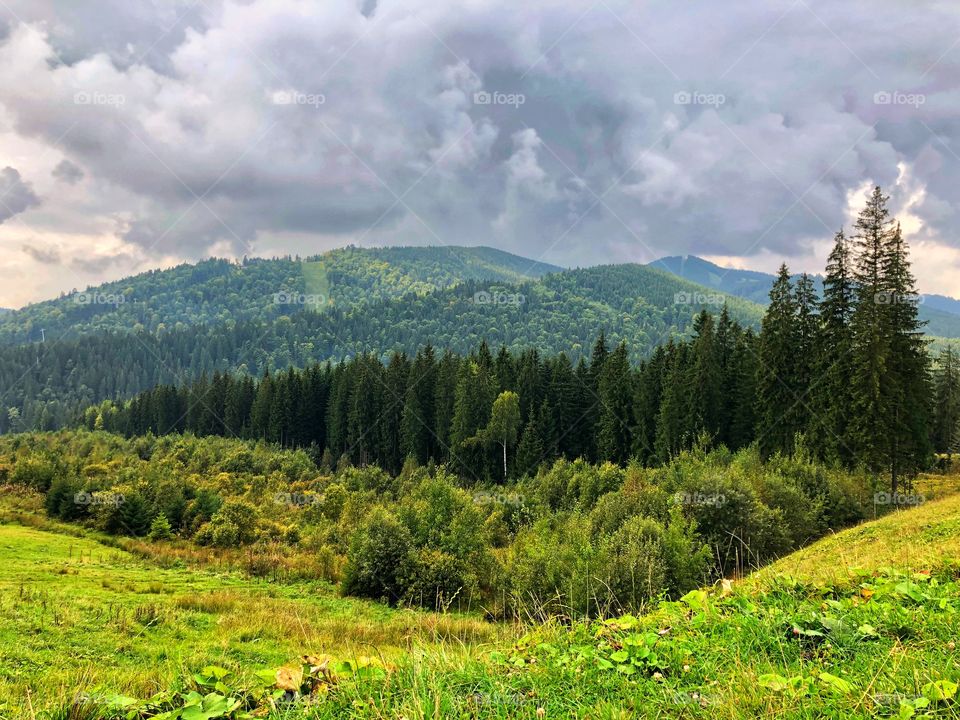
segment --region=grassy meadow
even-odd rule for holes
[[[22,497],[0,526],[0,712],[3,718],[213,718],[217,717],[542,718],[960,717],[955,701],[960,673],[960,585],[958,581],[960,495],[949,494],[956,478],[937,479],[939,498],[832,535],[740,581],[689,592],[677,601],[653,603],[646,612],[605,620],[523,626],[491,624],[473,616],[393,609],[373,602],[341,598],[330,584],[318,581],[279,584],[246,578],[234,572],[147,557],[124,550],[111,538],[30,514]]]
[[[503,637],[509,630],[474,618],[392,609],[380,603],[340,598],[333,587],[321,581],[280,584],[246,579],[233,572],[164,566],[82,534],[63,534],[70,527],[42,522],[44,529],[9,523],[0,525],[0,707],[0,717],[29,717],[84,703],[85,697],[98,702],[117,694],[145,698],[173,685],[205,666],[216,665],[244,674],[294,661],[308,649],[321,649],[347,660],[373,655],[387,663],[426,651],[459,656]]]

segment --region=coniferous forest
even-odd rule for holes
[[[346,361],[250,376],[215,372],[183,385],[160,385],[125,402],[102,402],[83,411],[82,424],[131,436],[177,432],[264,440],[287,447],[306,449],[326,467],[375,465],[397,474],[408,457],[419,463],[446,464],[471,482],[504,481],[536,473],[538,466],[562,458],[622,464],[634,459],[646,465],[661,465],[698,442],[737,450],[756,443],[763,457],[792,453],[801,441],[819,460],[851,469],[859,466],[889,480],[891,493],[932,462],[933,453],[950,451],[958,417],[957,361],[949,348],[933,362],[926,348],[908,249],[880,188],[876,188],[850,231],[838,231],[824,276],[822,296],[818,296],[808,275],[793,280],[787,266],[781,267],[758,333],[732,319],[725,306],[715,315],[705,309],[695,316],[689,337],[672,338],[639,361],[625,340],[612,345],[601,328],[589,355],[574,362],[564,353],[546,355],[535,347],[517,351],[482,343],[467,355],[426,345],[411,355],[398,351],[382,361],[374,354],[360,354]]]

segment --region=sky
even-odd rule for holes
[[[567,267],[652,260],[664,255],[697,254],[728,266],[772,271],[784,260],[795,271],[821,272],[835,231],[849,224],[871,186],[882,185],[907,235],[921,291],[960,296],[960,10],[957,0],[737,0],[649,0],[163,0],[0,0],[0,277],[0,306],[14,307],[146,270],[211,257],[307,255],[344,245],[488,245]]]

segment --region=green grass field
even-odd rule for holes
[[[661,602],[644,615],[601,622],[519,628],[492,625],[477,618],[391,609],[377,604],[343,599],[326,583],[271,584],[204,569],[164,568],[95,539],[14,524],[0,525],[0,714],[6,718],[156,717],[201,720],[228,716],[414,718],[482,717],[551,718],[958,717],[960,598],[958,575],[960,496],[951,496],[838,533],[737,583],[696,591],[675,602]],[[302,676],[299,658],[306,653],[317,658]]]
[[[7,524],[0,526],[0,704],[2,717],[29,717],[28,692],[35,712],[55,709],[79,692],[105,695],[115,692],[146,698],[210,664],[245,673],[294,661],[306,651],[330,653],[345,659],[374,654],[390,660],[441,645],[445,653],[466,652],[478,644],[493,641],[505,631],[475,619],[392,609],[376,603],[342,599],[327,583],[272,584],[242,579],[238,575],[152,566],[149,562],[91,539]]]

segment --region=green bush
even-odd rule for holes
[[[666,590],[667,572],[662,550],[663,527],[655,520],[638,516],[629,519],[617,532],[605,539],[602,545],[603,563],[600,575],[609,595],[601,600],[602,604],[609,604],[609,610],[604,606],[604,614],[619,613],[637,610],[647,601],[656,597]]]
[[[404,579],[406,601],[412,604],[437,610],[446,610],[455,599],[462,596],[468,597],[473,589],[463,562],[451,554],[429,548],[423,548],[412,555],[410,562],[409,576]]]
[[[406,594],[406,584],[411,573],[413,545],[410,532],[393,514],[382,508],[375,508],[356,532],[351,540],[342,585],[343,594],[385,600],[392,605],[400,602]]]

